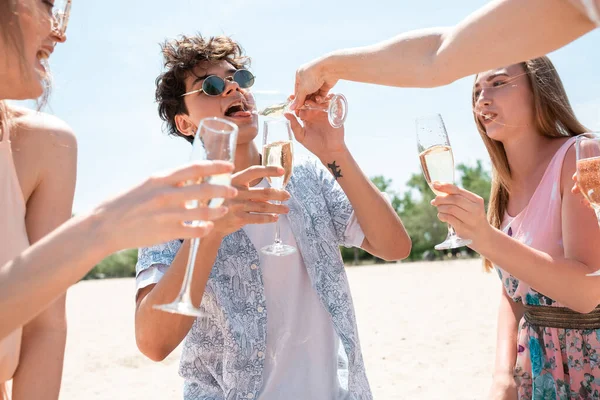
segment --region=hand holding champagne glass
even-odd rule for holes
[[[190,157],[192,161],[205,160],[219,160],[233,162],[236,148],[238,128],[235,124],[219,118],[206,118],[200,121],[199,127],[194,139],[192,152]],[[175,300],[171,304],[153,306],[154,308],[163,311],[190,316],[201,316],[201,312],[193,305],[191,297],[191,286],[195,262],[200,242],[200,238],[193,238],[191,243],[187,266],[180,292]],[[204,181],[211,184],[229,186],[231,182],[231,172],[208,177]],[[214,198],[208,201],[208,207],[215,208],[223,204],[224,198]],[[192,200],[185,204],[187,208],[196,208],[200,205],[198,200]],[[190,221],[191,226],[199,226],[202,221]],[[199,183],[191,181],[187,184]]]
[[[304,105],[297,110],[315,110],[327,112],[330,125],[335,128],[340,128],[344,123],[346,119],[348,110],[348,104],[344,95],[340,94],[332,94],[325,97],[324,102],[318,105],[322,107]],[[281,116],[287,112],[291,112],[290,107],[293,99],[291,98],[284,102],[267,107],[259,112],[259,115],[266,116]]]
[[[594,210],[600,226],[600,137],[596,134],[586,134],[578,137],[576,141],[577,177],[577,184],[582,194],[586,199]],[[600,270],[588,275],[591,276],[600,276]]]
[[[437,114],[432,116],[418,118],[416,122],[417,130],[417,143],[421,167],[425,178],[430,187],[434,193],[439,196],[444,194],[436,191],[433,187],[433,182],[448,183],[454,183],[454,162],[452,150],[443,120],[441,115]],[[452,249],[468,245],[471,241],[459,237],[454,230],[448,223],[448,234],[445,241],[435,246],[436,250]]]
[[[276,189],[283,190],[291,178],[293,169],[293,147],[292,132],[289,120],[273,120],[265,121],[263,133],[263,145],[262,164],[265,166],[276,166],[281,167],[286,171],[283,177],[269,177],[268,179],[272,187]],[[274,243],[260,249],[265,254],[279,256],[285,256],[294,253],[297,248],[282,243],[280,236],[280,228],[279,221],[277,221]]]

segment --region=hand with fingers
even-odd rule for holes
[[[94,219],[107,239],[106,247],[113,251],[129,248],[146,246],[181,238],[185,239],[205,236],[212,230],[214,221],[224,216],[228,211],[226,207],[209,208],[205,206],[189,209],[185,206],[186,202],[196,200],[205,204],[212,198],[221,198],[230,199],[237,195],[237,190],[232,187],[205,183],[186,185],[188,181],[199,182],[208,176],[232,172],[233,168],[231,163],[220,161],[204,161],[190,164],[166,173],[153,176],[134,188],[100,205],[94,212]],[[195,227],[183,222],[193,220],[200,220],[208,222]]]
[[[240,229],[244,226],[250,224],[264,224],[273,223],[277,221],[280,214],[287,214],[289,209],[286,205],[270,203],[273,201],[280,202],[288,200],[290,197],[289,193],[284,190],[278,190],[271,188],[251,187],[251,184],[268,177],[279,177],[284,175],[285,171],[280,167],[268,167],[255,165],[238,172],[232,176],[232,186],[237,189],[238,194],[235,198],[225,202],[225,205],[229,208],[229,213],[215,223],[214,233],[222,237],[226,236]]]
[[[432,187],[438,192],[444,193],[444,195],[438,195],[430,203],[438,209],[438,218],[443,222],[450,224],[461,238],[470,239],[473,243],[468,247],[476,247],[478,243],[486,238],[488,233],[494,229],[487,220],[484,202],[483,198],[473,193],[452,184],[435,182]]]
[[[296,140],[321,160],[329,158],[333,155],[342,153],[347,151],[345,140],[345,132],[344,127],[336,128],[332,127],[328,120],[327,113],[319,109],[322,108],[321,103],[326,102],[328,98],[315,97],[314,99],[306,100],[303,104],[310,108],[297,110],[293,113],[285,113],[284,115],[289,121]]]
[[[296,110],[304,105],[308,98],[318,96],[323,97],[327,96],[329,92],[337,82],[337,79],[329,77],[325,74],[322,65],[322,60],[317,60],[303,65],[296,71],[295,86],[295,90],[294,92],[295,98],[289,107],[293,110]]]

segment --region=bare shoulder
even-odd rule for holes
[[[48,151],[47,146],[58,146],[76,149],[77,143],[76,137],[70,126],[62,120],[49,114],[23,108],[13,108],[15,127],[14,140],[25,141],[29,144],[37,143]]]
[[[52,115],[23,108],[11,107],[11,114],[14,122],[11,134],[11,139],[15,164],[21,185],[26,197],[31,195],[37,187],[44,182],[73,181],[77,163],[77,141],[74,133],[67,123]]]

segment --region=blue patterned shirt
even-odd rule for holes
[[[195,321],[184,342],[179,371],[184,380],[184,399],[189,400],[236,400],[257,398],[262,386],[262,374],[266,347],[267,311],[258,252],[242,229],[225,237],[220,247],[204,293],[200,308],[205,315]],[[328,171],[316,160],[312,159],[295,166],[293,175],[286,189],[290,194],[288,219],[313,287],[332,320],[334,328],[342,343],[344,356],[339,363],[338,376],[342,388],[348,390],[350,397],[357,400],[368,400],[372,397],[364,366],[350,290],[339,248],[340,245],[352,245],[345,234],[353,209],[344,192]],[[178,240],[140,250],[137,273],[159,266],[164,267],[170,265],[181,245]]]

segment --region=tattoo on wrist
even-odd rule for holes
[[[331,170],[333,175],[336,180],[339,178],[343,177],[342,172],[340,166],[338,166],[336,165],[336,161],[332,161],[334,162],[332,163],[327,164],[327,167]]]

